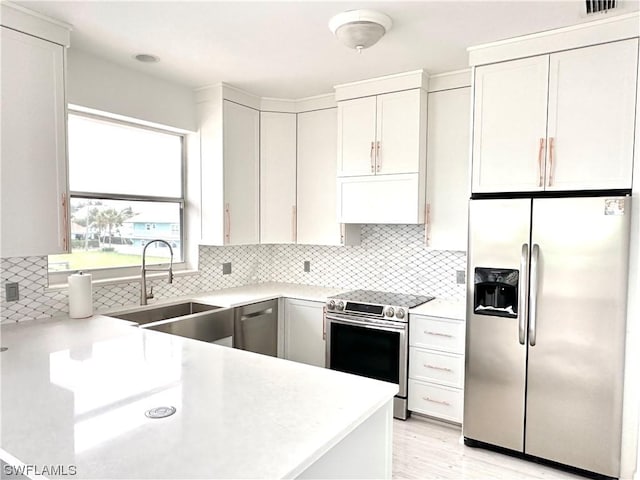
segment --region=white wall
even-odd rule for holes
[[[78,50],[71,48],[67,51],[68,64],[67,69],[67,99],[68,103],[176,128],[187,131],[197,131],[197,122],[193,89],[161,80],[132,69],[128,69]]]

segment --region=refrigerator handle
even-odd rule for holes
[[[531,257],[531,279],[529,305],[529,344],[532,348],[536,343],[536,329],[538,282],[539,247],[539,244],[534,244],[532,248]]]
[[[525,345],[525,325],[527,317],[527,298],[528,284],[529,248],[528,244],[523,244],[521,250],[519,282],[518,307],[519,317],[519,342],[521,345]]]

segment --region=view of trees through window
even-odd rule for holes
[[[172,247],[174,262],[182,261],[182,196],[183,144],[181,136],[99,118],[70,114],[69,123],[70,230],[71,254],[49,255],[49,271],[72,271],[140,265],[142,250],[152,239],[165,239]],[[164,243],[153,243],[147,247],[147,263],[166,263],[172,253]]]

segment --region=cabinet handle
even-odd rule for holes
[[[380,141],[377,141],[376,144],[376,172],[380,172],[381,168],[381,164],[380,147]]]
[[[68,217],[67,194],[62,192],[61,197],[61,205],[63,217],[63,235],[62,237],[63,251],[70,254],[68,247],[68,230],[69,224]]]
[[[544,140],[544,138],[540,138],[539,143],[538,161],[539,177],[539,182],[538,186],[541,187],[543,186],[543,177],[544,173],[543,164]]]
[[[326,307],[327,306],[323,307],[323,340],[326,340]]]
[[[425,209],[425,219],[424,217],[425,229],[424,233],[425,237],[424,240],[425,246],[430,246],[431,241],[431,237],[430,235],[431,231],[430,226],[430,203],[427,203]]]
[[[439,404],[447,406],[451,406],[451,404],[449,402],[441,400],[436,400],[429,397],[422,397],[423,399],[424,400],[428,402]]]
[[[449,334],[439,333],[441,332],[426,331],[425,329],[424,333],[428,335],[444,337],[449,338],[454,338],[454,336]]]
[[[296,205],[292,206],[292,243],[295,243],[297,239],[297,210]]]
[[[224,227],[225,231],[224,233],[225,237],[225,243],[229,243],[230,241],[230,232],[231,228],[230,221],[230,207],[229,203],[225,203],[225,219],[224,223],[225,223]]]
[[[548,186],[551,187],[553,183],[554,158],[554,138],[550,136],[549,141],[549,156],[550,162],[549,171],[548,182]]]
[[[441,371],[452,372],[452,369],[446,367],[442,367],[428,364],[423,364],[424,367],[430,369],[439,370]]]
[[[372,141],[371,143],[370,152],[370,159],[371,173],[373,173],[375,172],[375,168],[374,151],[375,142]]]

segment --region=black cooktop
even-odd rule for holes
[[[355,290],[335,295],[330,298],[340,300],[347,302],[372,304],[375,305],[389,305],[407,308],[412,308],[435,299],[434,296],[406,294],[401,293],[366,290]]]

